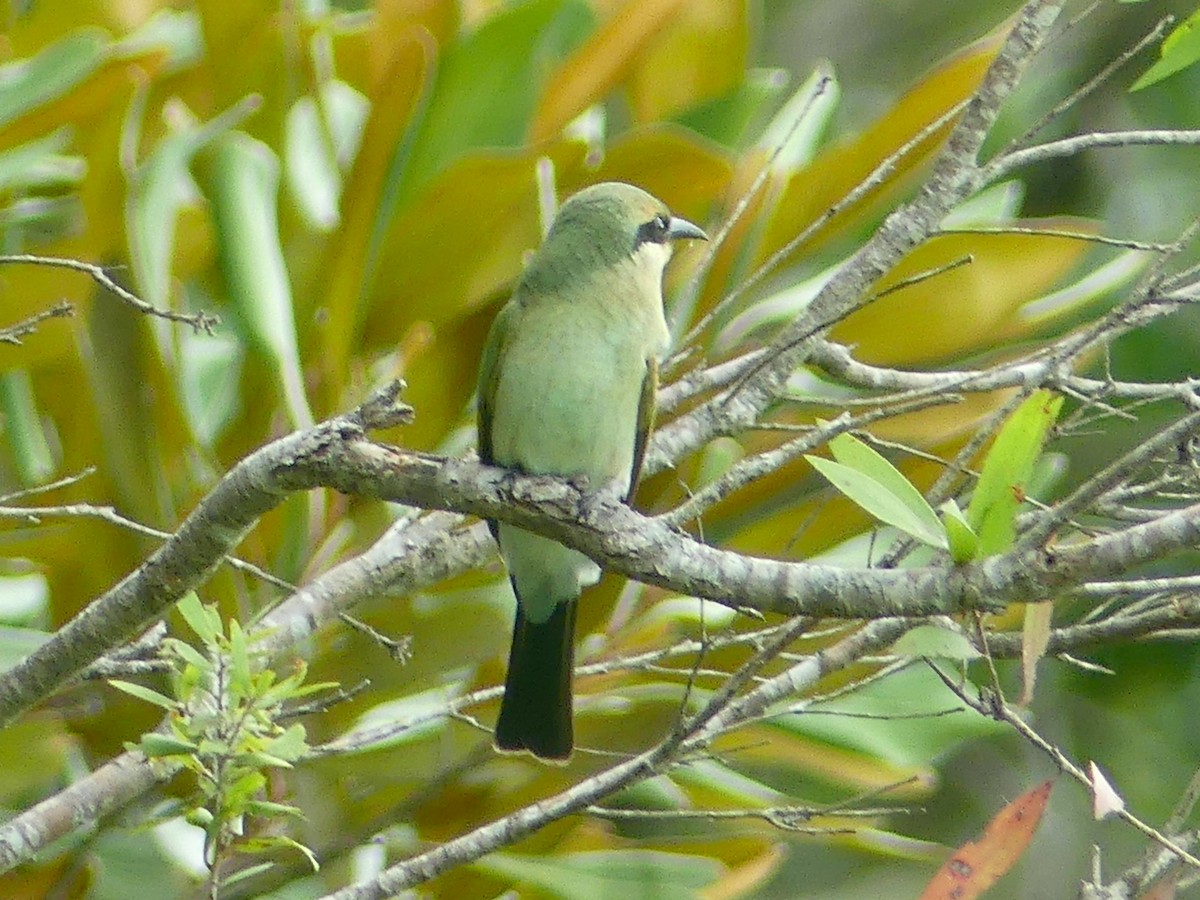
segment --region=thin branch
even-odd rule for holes
[[[1200,505],[1189,506],[1148,522],[1074,546],[1006,554],[952,569],[930,566],[894,571],[848,569],[836,566],[753,558],[703,545],[664,523],[632,511],[611,489],[592,494],[561,478],[525,476],[465,460],[445,460],[370,443],[362,429],[408,414],[375,398],[359,410],[278,440],[245,458],[205,497],[172,537],[137,570],[75,618],[28,658],[0,674],[0,723],[38,702],[105,652],[136,634],[163,614],[183,593],[202,583],[263,512],[277,505],[288,493],[324,485],[349,494],[499,519],[582,551],[609,570],[688,595],[766,612],[855,618],[946,613],[972,608],[999,609],[1011,598],[1047,594],[1082,581],[1100,579],[1200,541]]]
[[[171,778],[179,768],[164,761],[152,767],[139,751],[126,751],[56,794],[0,825],[0,872],[5,872],[61,838],[72,833],[82,821],[94,823],[116,812],[158,784]]]
[[[1009,153],[1025,145],[1035,135],[1057,120],[1067,111],[1078,104],[1110,80],[1126,64],[1148,46],[1161,40],[1166,30],[1174,21],[1174,17],[1169,15],[1163,17],[1153,29],[1107,64],[1094,76],[1059,102],[1021,135],[1011,142],[1004,152]],[[1098,4],[1094,3],[1085,12],[1089,14]]]
[[[690,312],[700,291],[701,286],[709,273],[719,251],[756,196],[765,184],[781,153],[787,146],[816,103],[826,92],[832,82],[832,75],[824,74],[818,81],[802,107],[778,143],[774,146],[749,187],[742,195],[714,238],[706,248],[703,258],[690,280],[680,304],[683,309]],[[691,345],[708,326],[732,304],[741,293],[735,291],[719,302],[693,325],[678,343],[685,347]],[[672,364],[682,359],[678,357],[663,368],[669,369]]]
[[[0,343],[6,343],[14,345],[22,345],[21,338],[36,332],[41,323],[52,318],[71,317],[74,313],[74,307],[66,301],[62,301],[54,305],[9,326],[0,329]]]
[[[639,780],[657,773],[695,745],[693,741],[706,739],[715,720],[709,720],[707,728],[688,743],[680,743],[674,734],[651,750],[596,774],[565,790],[392,866],[376,876],[327,895],[327,900],[381,900],[516,841],[560,818],[584,811],[601,799]],[[893,629],[875,624],[821,652],[820,661],[807,665],[801,673],[793,666],[792,689],[798,691],[810,686],[824,674],[844,668],[863,654],[894,640]],[[755,704],[746,697],[743,701],[752,710]],[[757,695],[763,688],[755,688],[751,696]]]
[[[953,227],[940,229],[940,234],[993,235],[1009,234],[1068,238],[1085,242],[1131,250],[1153,252],[1166,252],[1172,249],[1172,245],[1159,242],[1145,242],[1128,239],[1115,238],[1064,229],[1023,227],[1013,226],[977,227]]]
[[[947,214],[982,185],[977,155],[1005,99],[1011,93],[1038,47],[1046,40],[1061,10],[1063,0],[1032,0],[1026,3],[974,95],[963,110],[933,165],[931,176],[915,198],[887,217],[867,243],[830,279],[806,309],[773,343],[769,360],[733,401],[723,394],[701,407],[686,423],[673,423],[656,434],[646,458],[657,466],[682,457],[719,434],[728,434],[752,425],[779,394],[793,370],[806,359],[810,344],[797,338],[818,332],[822,322],[835,321],[848,310],[911,249],[933,234]]]
[[[1104,148],[1125,148],[1135,146],[1200,146],[1200,130],[1157,130],[1151,129],[1114,132],[1099,132],[1071,137],[1001,154],[987,164],[983,172],[984,183],[991,183],[1003,179],[1017,169],[1054,159],[1077,155],[1086,150]]]
[[[1054,505],[1048,513],[1019,537],[1018,548],[1027,549],[1042,543],[1066,520],[1081,513],[1095,500],[1099,498],[1109,489],[1125,481],[1157,455],[1174,446],[1200,428],[1200,412],[1196,412],[1182,418],[1161,430],[1105,467],[1102,471],[1091,477],[1068,496]]]
[[[0,504],[8,504],[21,499],[46,493],[81,482],[95,473],[95,466],[88,466],[79,472],[60,478],[53,482],[35,486],[6,494],[0,495]]]
[[[1091,778],[1058,748],[1045,739],[1013,712],[1003,700],[995,695],[972,698],[934,664],[929,663],[930,667],[951,692],[981,713],[1009,725],[1030,743],[1048,755],[1060,769],[1081,784],[1091,793],[1094,789]],[[1172,839],[1135,816],[1126,809],[1122,808],[1114,813],[1143,834],[1176,855],[1180,860],[1195,868],[1200,869],[1200,860],[1181,847]]]
[[[21,254],[13,255],[0,255],[0,265],[11,264],[24,264],[63,268],[87,274],[98,284],[106,289],[132,308],[144,314],[189,325],[196,331],[212,334],[220,318],[203,311],[193,314],[188,314],[159,309],[144,301],[114,281],[101,266],[74,259]]]
[[[153,528],[122,515],[110,506],[77,503],[42,507],[0,506],[0,518],[21,519],[32,525],[40,525],[44,518],[93,518],[119,526],[140,535],[163,541],[172,539],[172,533]],[[254,564],[231,555],[225,555],[223,562],[270,585],[290,592],[295,590],[295,586]],[[57,482],[53,487],[73,483],[80,478],[74,477]],[[53,486],[47,485],[45,490]]]

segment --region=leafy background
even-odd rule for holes
[[[77,271],[22,265],[0,267],[4,321],[14,321],[67,297],[76,313],[0,351],[1,481],[6,494],[96,467],[87,478],[46,495],[45,502],[111,504],[133,520],[168,531],[236,460],[271,437],[358,403],[372,386],[403,375],[418,419],[382,439],[455,454],[470,446],[470,396],[482,337],[541,230],[535,164],[549,158],[560,197],[599,179],[637,182],[693,221],[719,224],[765,164],[771,176],[693,296],[686,289],[699,252],[682,252],[667,284],[679,335],[888,155],[970,92],[991,58],[1009,3],[733,2],[729,0],[383,0],[373,5],[83,0],[70,4],[9,1],[0,94],[0,219],[5,251],[97,261],[154,306],[222,317],[212,335],[131,312]],[[886,799],[921,812],[874,819],[833,840],[791,835],[754,822],[617,825],[575,817],[427,886],[436,897],[491,897],[515,883],[531,894],[595,898],[637,882],[647,897],[914,895],[944,851],[972,835],[998,806],[1047,771],[1043,758],[968,714],[928,720],[795,715],[741,731],[718,755],[631,790],[621,804],[721,808],[838,801],[916,776]],[[834,331],[866,360],[910,367],[980,358],[1057,333],[1104,305],[1140,264],[1131,256],[1036,232],[1050,227],[1170,240],[1193,214],[1200,172],[1183,150],[1125,149],[1039,166],[960,211],[965,224],[1021,223],[1034,234],[942,237],[915,251],[890,280],[974,254],[973,265],[883,299]],[[390,747],[301,765],[276,787],[308,815],[297,834],[326,855],[321,877],[280,890],[279,896],[313,896],[348,879],[376,850],[349,852],[387,825],[387,851],[399,856],[517,808],[605,765],[605,757],[581,753],[565,771],[489,756],[485,733],[445,718]],[[410,596],[373,601],[359,611],[378,630],[413,636],[413,659],[402,667],[357,632],[332,627],[301,649],[316,678],[371,688],[307,723],[313,742],[501,680],[512,602],[498,567]],[[1162,817],[1194,761],[1197,654],[1191,646],[1107,649],[1097,655],[1119,678],[1046,667],[1033,711],[1038,725],[1076,756],[1100,760],[1144,816]],[[6,526],[0,595],[0,666],[8,663],[137,565],[156,541],[97,520],[50,520]],[[156,722],[155,711],[118,692],[88,683],[0,734],[0,807],[18,811],[104,760]],[[866,520],[797,462],[705,514],[705,537],[741,551],[795,558],[861,559]],[[188,896],[197,838],[179,822],[139,832],[137,812],[0,881],[4,895],[123,897],[152,882],[167,896]],[[763,339],[918,181],[937,134],[880,189],[816,231],[698,338],[712,359]],[[297,584],[367,546],[400,510],[331,494],[291,499],[245,539],[240,555]],[[996,140],[1009,140],[1106,61],[1174,3],[1106,5],[1064,39],[1007,109]],[[578,726],[581,745],[634,751],[662,735],[684,696],[682,675],[620,673],[579,680]],[[696,603],[606,579],[580,611],[581,656],[595,660],[658,646],[702,628]],[[1133,854],[1133,835],[1090,823],[1081,794],[1060,790],[1036,847],[995,896],[1067,896],[1088,865],[1085,848],[1100,837]],[[1116,124],[1195,127],[1200,78],[1194,70],[1132,95],[1121,78],[1052,126],[1063,133]],[[1198,329],[1173,325],[1124,338],[1112,360],[1129,377],[1179,377],[1196,357]],[[641,492],[641,508],[665,508],[777,434],[721,439]],[[878,436],[949,454],[1001,397],[888,421]],[[911,670],[840,702],[848,712],[932,711],[945,707],[929,677]],[[202,595],[245,622],[281,597],[279,590],[226,568]],[[1154,424],[1146,421],[1065,445],[1075,479]],[[1099,263],[1110,263],[1104,283],[1037,319],[1021,310]],[[817,67],[838,73],[796,134],[787,135]],[[777,418],[794,425],[837,410],[783,409]],[[708,667],[734,668],[745,651],[723,650],[705,659]],[[708,608],[708,629],[754,627]],[[938,470],[920,462],[904,472],[927,485]],[[796,391],[822,392],[798,374]],[[495,704],[471,711],[489,723]]]

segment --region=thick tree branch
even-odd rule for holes
[[[924,615],[1000,607],[1009,600],[1040,596],[1156,558],[1200,540],[1200,506],[1190,507],[1083,545],[1047,553],[1038,548],[991,558],[976,565],[895,570],[859,569],[754,558],[704,545],[660,519],[646,518],[628,507],[611,491],[588,492],[563,479],[523,476],[468,460],[443,460],[369,442],[363,431],[373,412],[364,410],[285,437],[246,457],[188,517],[175,535],[144,564],[14,668],[0,674],[0,722],[6,722],[48,695],[108,650],[144,629],[184,593],[201,583],[261,514],[289,493],[324,486],[349,494],[503,520],[555,539],[584,552],[612,571],[681,593],[766,612],[852,618]]]
[[[118,810],[163,780],[169,778],[174,769],[164,764],[155,770],[139,752],[124,752],[75,783],[0,826],[0,873],[29,858],[56,840],[73,832],[83,824],[95,823]]]

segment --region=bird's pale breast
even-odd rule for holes
[[[599,485],[615,479],[627,487],[631,469],[641,387],[646,371],[645,339],[597,323],[590,309],[557,304],[553,307],[525,310],[519,325],[521,337],[508,347],[495,396],[492,433],[495,461],[501,465],[517,466],[531,473],[587,476]]]

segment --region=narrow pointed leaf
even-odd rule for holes
[[[110,679],[108,683],[112,686],[132,696],[168,710],[174,710],[178,705],[177,701],[154,690],[138,684],[116,679]]]
[[[809,455],[804,457],[842,493],[876,518],[931,546],[946,550],[948,544],[944,526],[917,489],[883,457],[850,435],[842,435],[830,442],[831,450],[838,459],[833,461]]]
[[[986,456],[979,479],[968,507],[967,518],[972,528],[980,537],[979,555],[986,556],[1001,552],[1011,546],[1015,533],[1016,512],[1024,500],[1024,494],[1046,436],[1062,405],[1062,398],[1046,390],[1038,390],[1017,408],[1001,429]]]
[[[281,167],[270,147],[242,133],[232,133],[219,139],[207,155],[203,169],[206,192],[210,200],[222,265],[230,298],[238,310],[252,343],[274,364],[293,424],[298,427],[310,425],[313,419],[306,396],[300,363],[292,292],[281,243],[277,209]]]

